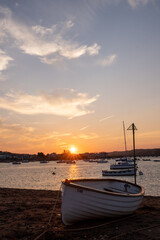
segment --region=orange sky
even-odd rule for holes
[[[61,153],[74,145],[79,153],[124,150],[123,131],[123,120],[127,129],[134,122],[138,129],[136,133],[136,148],[160,148],[160,83],[159,79],[160,73],[160,33],[159,29],[160,17],[160,1],[133,0],[119,1],[115,0],[109,1],[73,1],[69,0],[65,1],[34,0],[18,1],[4,1],[0,6],[0,101],[0,150],[19,153],[31,153],[44,152],[45,154],[54,152]],[[132,133],[126,130],[128,149],[132,149]]]

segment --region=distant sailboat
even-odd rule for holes
[[[126,138],[125,129],[124,120],[123,122],[123,128],[124,138],[125,154],[125,158],[123,158],[116,160],[116,163],[111,165],[110,168],[111,170],[126,169],[132,169],[134,168],[134,164],[132,160],[128,160],[127,157],[127,149]],[[122,174],[123,176],[123,171]],[[125,172],[124,174],[126,174]]]

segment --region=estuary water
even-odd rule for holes
[[[67,178],[115,178],[129,181],[134,183],[134,176],[123,177],[125,176],[117,177],[102,177],[102,170],[110,170],[110,164],[114,163],[114,159],[110,159],[107,163],[85,162],[81,160],[75,162],[77,163],[75,164],[58,163],[54,161],[46,163],[34,162],[22,163],[18,165],[14,165],[11,163],[0,163],[0,187],[7,188],[33,189],[52,190],[60,190],[61,180]],[[145,190],[145,195],[156,196],[160,196],[160,162],[156,162],[153,160],[160,160],[160,157],[152,157],[150,161],[142,161],[144,160],[137,161],[138,168],[137,179],[137,184],[143,186]],[[143,175],[139,175],[139,171],[143,171]]]

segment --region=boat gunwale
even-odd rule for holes
[[[96,192],[104,194],[112,195],[116,196],[131,197],[144,196],[144,187],[140,186],[136,184],[131,183],[127,181],[116,179],[117,180],[113,179],[108,179],[110,178],[103,180],[105,179],[97,179],[91,178],[89,179],[68,179],[62,180],[62,184],[75,188],[76,186],[76,188],[84,190],[84,189],[89,191]],[[91,187],[83,186],[72,182],[77,182],[82,181],[80,182],[87,181],[108,181],[106,180],[110,181],[125,182],[123,183],[131,184],[131,185],[139,187],[142,190],[138,193],[128,193],[112,192],[105,190],[101,190],[95,189]]]

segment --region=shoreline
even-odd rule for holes
[[[57,202],[58,190],[38,190],[28,189],[6,188],[0,188],[0,239],[4,240],[13,239],[19,239],[23,240],[36,239],[46,228],[50,220],[51,231],[50,229],[45,235],[45,239],[78,239],[76,240],[85,239],[116,239],[120,240],[125,239],[125,240],[132,239],[140,240],[145,239],[159,239],[160,233],[160,196],[145,196],[138,210],[133,214],[125,218],[118,219],[106,219],[83,222],[80,222],[70,227],[69,228],[63,225],[60,212],[61,206],[61,194],[59,194],[59,198]],[[55,209],[53,209],[56,201],[57,201]],[[75,229],[81,229],[78,231],[72,231]],[[52,232],[54,228],[56,232]]]

